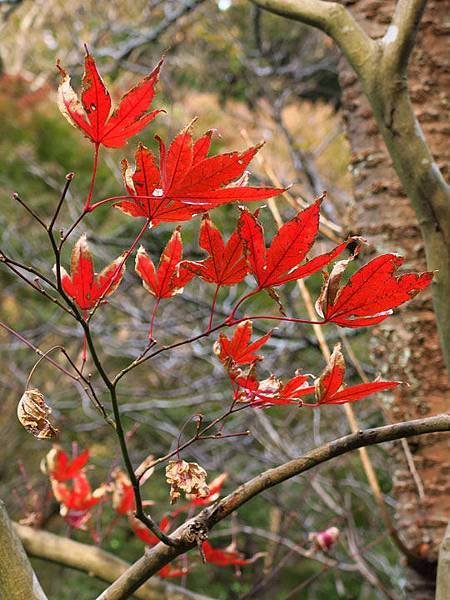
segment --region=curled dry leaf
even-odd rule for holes
[[[25,391],[18,403],[17,411],[17,415],[20,422],[29,433],[40,439],[47,439],[55,437],[58,431],[50,422],[48,417],[51,413],[51,408],[45,402],[44,397],[38,389],[30,389]]]
[[[201,466],[194,462],[190,463],[183,460],[176,460],[169,462],[166,468],[166,475],[167,483],[171,486],[170,493],[171,504],[175,503],[181,496],[182,490],[186,494],[192,495],[196,497],[204,498],[208,496],[210,492],[208,485],[206,483],[207,472]]]

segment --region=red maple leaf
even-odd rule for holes
[[[201,506],[209,504],[216,501],[219,497],[224,481],[227,479],[228,475],[227,473],[222,473],[214,479],[208,485],[209,491],[208,495],[204,497],[194,496],[191,500],[190,504],[194,506]]]
[[[66,484],[55,480],[51,480],[52,488],[53,493],[57,501],[61,503],[67,510],[85,512],[100,502],[107,490],[107,486],[103,485],[93,491],[84,471],[77,471],[72,478],[72,486],[70,487]]]
[[[356,401],[376,392],[396,387],[403,382],[397,381],[382,381],[378,380],[349,387],[345,387],[344,381],[345,373],[345,363],[344,358],[340,350],[340,344],[336,344],[327,366],[321,375],[315,382],[315,392],[317,403],[309,406],[318,406],[324,404],[342,404]]]
[[[87,310],[93,308],[98,302],[103,300],[103,297],[111,295],[117,288],[123,276],[125,269],[125,264],[123,255],[116,259],[98,274],[94,273],[94,266],[92,257],[87,244],[86,236],[84,233],[80,238],[74,247],[71,256],[70,277],[67,273],[64,268],[61,268],[61,282],[65,293],[72,298],[79,307],[83,310]]]
[[[138,147],[136,155],[136,167],[133,172],[126,161],[122,162],[125,184],[129,195],[138,197],[115,204],[120,210],[135,217],[143,217],[150,220],[153,226],[163,221],[187,220],[196,214],[236,200],[251,201],[265,199],[282,193],[284,189],[233,185],[229,184],[241,177],[260,146],[252,147],[241,153],[231,152],[207,157],[210,143],[211,131],[207,133],[194,143],[189,125],[176,136],[167,150],[163,141],[159,137],[159,167],[151,151],[143,146]]]
[[[344,327],[361,327],[379,323],[385,319],[392,313],[392,309],[409,300],[432,282],[433,272],[426,272],[419,274],[411,273],[395,276],[394,272],[405,260],[396,254],[386,254],[374,258],[350,277],[346,285],[340,288],[340,282],[348,260],[337,263],[326,280],[316,305],[316,311],[328,322],[333,322]]]
[[[135,498],[133,488],[130,480],[123,470],[118,467],[116,467],[111,474],[113,480],[112,485],[112,506],[115,511],[120,514],[127,514],[135,511]]]
[[[232,234],[226,245],[220,232],[211,220],[208,215],[204,215],[200,229],[199,246],[208,252],[209,257],[202,261],[186,261],[183,263],[186,269],[191,271],[204,280],[210,283],[214,283],[218,286],[239,284],[245,277],[249,270],[248,264],[243,254],[243,248],[241,240],[236,230]]]
[[[273,239],[270,248],[266,249],[264,238],[264,230],[256,215],[243,208],[241,214],[238,226],[238,230],[244,246],[244,251],[252,273],[257,281],[259,289],[277,286],[311,275],[325,266],[346,248],[347,242],[342,243],[329,252],[318,256],[301,265],[314,242],[318,233],[319,223],[319,210],[323,197],[319,197],[312,205],[301,211],[292,219],[284,224],[279,230]]]
[[[260,381],[256,378],[252,369],[247,373],[236,373],[237,376],[230,375],[240,389],[236,391],[234,397],[237,402],[247,403],[255,407],[266,407],[278,405],[295,404],[301,404],[300,398],[315,391],[313,386],[308,385],[309,376],[298,373],[285,384],[278,378],[273,375],[264,380]]]
[[[55,445],[45,458],[45,471],[53,479],[60,482],[66,481],[73,478],[75,475],[85,467],[89,459],[89,450],[87,449],[76,456],[71,460],[63,449],[59,446]]]
[[[265,344],[271,336],[272,332],[268,333],[252,343],[250,343],[252,333],[253,325],[251,320],[246,320],[238,324],[230,340],[224,334],[220,334],[218,339],[214,345],[214,352],[226,366],[235,365],[244,365],[254,363],[263,359],[261,355],[255,354],[255,351]]]
[[[253,559],[245,559],[241,553],[233,549],[228,549],[222,550],[213,548],[209,541],[203,541],[202,548],[206,561],[218,566],[241,565],[245,565],[253,562]]]
[[[154,534],[140,521],[134,517],[130,516],[130,520],[131,526],[134,532],[146,545],[151,546],[156,545],[160,541],[158,537]],[[167,516],[166,516],[161,519],[159,525],[159,529],[164,533],[168,533],[171,525],[171,522]]]
[[[123,96],[117,108],[111,113],[111,100],[110,95],[97,70],[94,58],[86,50],[85,67],[82,83],[81,99],[78,98],[70,83],[70,77],[58,62],[57,66],[63,79],[58,90],[58,105],[64,117],[74,126],[79,129],[97,146],[101,144],[107,147],[117,148],[123,146],[129,138],[138,134],[161,110],[148,111],[155,95],[154,87],[157,82],[162,61],[157,66],[154,70],[132,89]]]
[[[164,578],[176,577],[180,577],[184,576],[188,573],[188,569],[185,567],[175,567],[170,563],[160,569],[157,573],[158,576]]]
[[[194,274],[186,270],[181,267],[183,249],[180,228],[177,228],[173,233],[162,254],[157,268],[142,246],[138,250],[136,257],[135,270],[142,279],[145,289],[158,300],[170,297],[182,292],[184,286],[193,278]]]

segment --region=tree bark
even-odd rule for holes
[[[436,600],[445,600],[450,598],[450,520],[439,552],[438,570],[437,577],[436,596]]]
[[[416,214],[393,169],[396,152],[410,153],[411,178],[418,164],[413,143],[402,131],[383,132],[385,143],[388,132],[392,139],[388,154],[373,116],[373,111],[386,111],[386,103],[382,96],[388,86],[396,85],[385,70],[385,80],[378,80],[379,93],[375,90],[371,108],[356,74],[344,58],[340,63],[339,73],[343,94],[343,105],[348,137],[351,144],[355,202],[351,212],[351,228],[365,236],[378,253],[394,249],[405,257],[407,267],[414,271],[426,269],[424,244]],[[409,573],[407,595],[415,600],[434,598],[434,582],[438,549],[450,511],[450,441],[448,437],[436,435],[415,440],[409,443],[414,466],[412,470],[402,446],[398,445],[393,453],[393,475],[397,522],[400,535],[409,549],[423,560],[422,567]],[[408,304],[374,331],[373,355],[387,377],[403,379],[411,385],[393,393],[386,407],[388,419],[395,422],[448,411],[450,407],[450,392],[430,295],[425,294]],[[411,99],[432,153],[443,173],[447,167],[448,127],[444,109],[446,91],[450,90],[450,76],[445,64],[446,44],[444,23],[450,7],[448,0],[434,0],[427,5],[417,37],[417,43],[409,69],[409,86]],[[394,12],[395,1],[381,1],[351,0],[351,11],[364,30],[374,39],[383,36]],[[398,99],[392,110],[401,111],[403,103],[409,101],[403,85],[393,97]]]
[[[0,499],[0,598],[7,600],[48,600],[42,589],[27,557],[20,541],[13,529],[12,524],[8,516],[4,503]]]

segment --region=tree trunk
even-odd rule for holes
[[[14,531],[3,502],[0,499],[0,598],[6,600],[48,600],[45,595],[26,555],[21,543],[17,535]]]
[[[377,253],[395,250],[406,258],[406,266],[413,271],[426,269],[424,246],[416,216],[402,188],[372,116],[372,111],[353,70],[343,58],[338,69],[343,91],[343,105],[348,137],[351,145],[355,203],[350,212],[350,226],[353,232],[362,232]],[[410,441],[409,448],[412,454],[407,461],[408,447],[397,444],[393,453],[393,488],[396,499],[396,519],[400,535],[407,546],[420,560],[408,574],[407,597],[416,600],[434,598],[437,553],[450,512],[450,441],[448,436],[437,434]],[[385,410],[390,421],[406,420],[448,411],[450,407],[450,390],[436,326],[430,295],[422,294],[374,330],[373,354],[385,377],[406,380],[411,386],[391,394]],[[448,146],[448,122],[445,113],[446,93],[450,88],[450,76],[446,67],[447,45],[444,22],[450,7],[449,0],[429,1],[422,20],[409,70],[409,87],[416,114],[424,130],[427,141],[438,164],[446,176],[446,150]],[[346,0],[352,12],[367,33],[374,38],[383,36],[393,14],[395,4],[394,0]]]

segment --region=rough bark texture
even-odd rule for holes
[[[436,600],[445,600],[450,598],[450,520],[445,535],[440,548],[437,579],[436,594]]]
[[[350,226],[369,240],[377,252],[395,250],[407,258],[407,266],[413,270],[426,270],[424,246],[416,216],[402,188],[373,118],[371,109],[353,69],[343,58],[340,65],[340,79],[343,90],[343,104],[349,140],[351,144],[355,194],[355,203],[350,212]],[[450,391],[430,297],[424,293],[378,328],[373,346],[377,366],[385,365],[387,376],[408,381],[411,386],[392,394],[386,410],[389,419],[395,422],[448,411],[450,407]],[[393,456],[394,492],[397,500],[396,517],[401,537],[409,548],[431,564],[421,573],[410,573],[408,584],[408,598],[434,598],[435,562],[450,511],[450,439],[446,436],[423,436],[409,443],[416,469],[425,491],[422,499],[407,463],[402,447],[399,443]],[[450,77],[446,59],[448,49],[445,34],[445,19],[450,9],[449,0],[430,1],[423,16],[409,70],[409,87],[416,114],[424,130],[427,142],[444,175],[448,175],[448,122],[445,107],[449,103],[446,94],[450,88]],[[395,4],[394,0],[353,0],[346,3],[367,33],[375,39],[384,35],[393,13]]]

